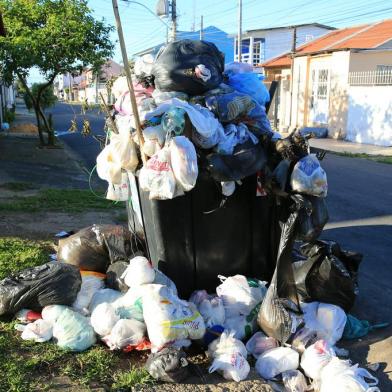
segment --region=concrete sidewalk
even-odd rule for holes
[[[10,129],[10,133],[25,134],[29,135],[33,134],[37,134],[36,118],[34,112],[28,110],[22,98],[17,98],[15,104],[16,104],[15,113],[16,114],[15,119],[12,123]]]
[[[318,139],[310,139],[309,143],[311,147],[322,149],[328,151],[340,153],[346,153],[357,154],[361,153],[369,155],[380,156],[392,156],[392,147],[385,147],[366,144],[355,143],[342,140],[338,140],[329,138],[322,138]]]

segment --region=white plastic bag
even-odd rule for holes
[[[166,344],[173,341],[185,339],[197,340],[202,338],[205,333],[205,326],[204,321],[194,304],[179,299],[170,288],[161,285],[149,284],[144,288],[143,297],[143,315],[147,327],[148,335],[154,350],[160,349]]]
[[[225,311],[222,299],[218,297],[214,297],[212,298],[203,300],[198,307],[198,309],[204,320],[207,327],[211,327],[215,325],[223,325],[225,321]]]
[[[319,339],[325,340],[332,346],[341,339],[347,319],[346,313],[339,306],[317,302],[310,303],[302,304],[302,309],[304,313],[305,324],[307,328],[316,331]]]
[[[260,376],[267,380],[273,379],[277,375],[289,370],[294,370],[298,368],[299,364],[299,354],[294,350],[288,347],[278,347],[267,351],[260,355],[257,360],[255,365],[256,369]]]
[[[246,348],[249,353],[253,355],[256,359],[262,354],[267,351],[274,348],[278,347],[278,342],[274,338],[266,336],[264,333],[259,331],[254,334],[248,341],[246,344]]]
[[[376,387],[378,383],[378,379],[372,375],[367,370],[358,367],[358,365],[351,366],[350,362],[341,360],[335,357],[321,370],[321,387],[320,392],[380,392],[380,388]],[[372,380],[371,382],[367,382],[365,379]]]
[[[94,309],[91,315],[91,324],[95,331],[98,335],[103,336],[109,335],[112,329],[117,322],[120,318],[116,311],[115,307],[111,304],[107,303],[101,303]]]
[[[251,337],[253,333],[257,330],[257,313],[259,309],[259,305],[257,305],[251,313],[247,316],[243,315],[239,315],[227,317],[225,319],[224,325],[223,325],[225,329],[234,331],[234,335],[236,339],[243,340],[243,339]]]
[[[150,76],[151,74],[152,68],[154,61],[154,56],[151,54],[147,54],[136,58],[134,66],[134,72],[136,76]]]
[[[146,127],[143,131],[143,135],[145,140],[143,148],[143,152],[150,157],[157,153],[161,149],[163,148],[165,142],[166,134],[161,125],[156,125],[158,126],[154,126]]]
[[[321,374],[322,369],[330,362],[332,358],[336,356],[333,349],[325,340],[320,340],[315,343],[307,348],[302,355],[301,360],[301,366],[304,371],[306,375],[314,380],[320,380]]]
[[[128,179],[128,174],[126,171],[122,171],[121,174],[121,183],[119,184],[115,184],[109,183],[106,195],[106,199],[114,201],[128,201],[130,193]]]
[[[48,341],[52,338],[53,334],[53,325],[51,322],[41,319],[39,319],[34,322],[27,325],[21,326],[24,328],[21,328],[22,332],[21,338],[24,340],[32,340],[36,342],[44,342]]]
[[[108,346],[111,350],[120,349],[128,345],[137,345],[143,340],[146,328],[145,324],[137,320],[131,319],[120,319],[114,326],[110,334],[106,336],[102,339]]]
[[[57,320],[61,313],[67,309],[69,309],[69,307],[62,305],[48,305],[43,308],[41,313],[42,319],[51,323],[54,324]]]
[[[217,294],[223,301],[227,318],[235,316],[243,315],[247,316],[255,307],[257,305],[262,302],[266,292],[265,282],[250,280],[256,283],[254,288],[250,286],[246,277],[242,275],[237,275],[227,278],[220,275],[218,277],[222,283],[216,289]]]
[[[150,192],[149,197],[151,199],[156,199],[160,200],[171,199],[175,197],[176,189],[176,182],[170,162],[170,151],[169,147],[165,147],[152,156],[145,164],[140,171],[139,178],[140,186],[142,190]]]
[[[213,358],[213,362],[209,369],[209,372],[220,371],[225,379],[229,380],[233,380],[237,382],[245,380],[249,373],[250,367],[246,359],[247,354],[247,350],[242,342],[234,338],[234,332],[224,331],[219,339],[214,340],[209,346],[208,353],[211,358]]]
[[[287,392],[303,392],[307,391],[308,387],[306,380],[303,374],[298,370],[289,370],[291,371],[286,371],[282,373],[282,379]]]
[[[195,186],[198,175],[198,169],[196,152],[194,146],[186,136],[175,136],[170,143],[171,159],[171,164],[174,175],[177,181],[184,191],[190,191]]]
[[[89,311],[91,314],[93,310],[100,304],[105,302],[110,304],[122,297],[122,293],[116,290],[106,288],[104,289],[100,289],[95,292],[89,305]]]
[[[137,256],[130,260],[129,265],[121,277],[123,279],[125,284],[129,287],[133,287],[153,282],[155,278],[155,271],[150,261],[146,258],[142,256]]]
[[[57,340],[57,344],[59,347],[73,351],[84,351],[96,343],[96,337],[94,331],[90,324],[88,319],[80,314],[69,309],[65,309],[58,317],[53,327],[53,337]]]
[[[88,315],[90,313],[88,308],[93,297],[95,293],[99,290],[104,288],[104,284],[105,274],[89,271],[81,271],[82,281],[81,288],[74,303],[73,303],[72,307],[77,311],[84,315]]]
[[[291,177],[291,186],[293,191],[319,197],[326,197],[328,189],[327,178],[325,171],[322,168],[315,154],[309,154],[298,161],[294,167]]]

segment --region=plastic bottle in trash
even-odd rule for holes
[[[162,118],[162,126],[164,130],[168,133],[172,133],[176,136],[182,135],[185,127],[185,110],[179,108],[173,107],[166,112],[165,112]]]

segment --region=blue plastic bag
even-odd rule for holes
[[[346,323],[343,334],[343,339],[353,339],[360,338],[367,335],[371,331],[375,329],[383,328],[389,326],[389,323],[383,323],[372,325],[366,320],[360,320],[353,316],[348,313]]]
[[[269,93],[266,87],[262,81],[264,78],[263,76],[255,73],[230,73],[229,78],[227,84],[234,88],[237,91],[248,95],[255,99],[257,103],[263,106],[270,101]]]

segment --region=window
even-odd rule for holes
[[[305,37],[305,42],[308,42],[313,40],[314,38],[315,37],[311,34],[306,34]]]
[[[255,66],[261,63],[265,60],[265,40],[262,38],[255,38],[253,44],[253,65]]]
[[[328,87],[328,69],[320,69],[318,73],[318,79],[317,94],[317,98],[320,99],[327,99]]]
[[[377,65],[377,71],[392,71],[392,65]]]

